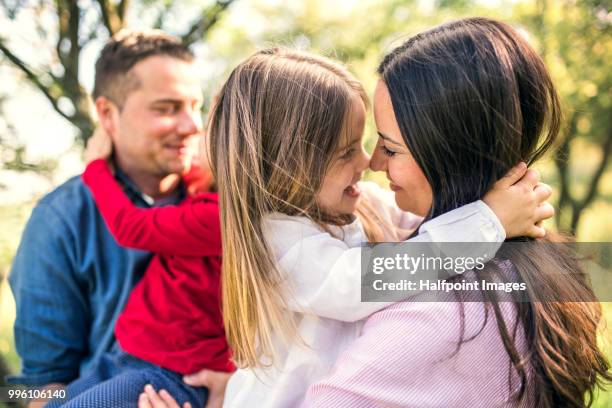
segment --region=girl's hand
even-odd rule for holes
[[[552,195],[552,189],[546,184],[539,182],[539,175],[536,171],[527,169],[527,165],[522,162],[510,170],[507,174],[495,183],[492,188],[485,196],[483,200],[494,212],[502,223],[508,238],[523,236],[537,238],[544,237],[547,233],[541,225],[541,221],[554,216],[554,208],[546,200]]]
[[[144,390],[145,392],[140,394],[138,402],[138,408],[181,408],[171,395],[165,390],[160,390],[158,394],[152,385],[146,385]],[[191,404],[187,401],[182,408],[192,408]]]
[[[208,390],[208,396],[206,408],[222,408],[224,399],[225,390],[232,373],[204,369],[196,373],[185,377],[183,379],[186,384],[197,387],[206,387]]]
[[[84,156],[85,163],[88,164],[97,159],[107,159],[111,156],[113,148],[112,141],[109,135],[105,132],[101,126],[98,126],[88,141],[85,151]]]
[[[186,185],[188,194],[193,196],[204,192],[210,191],[210,188],[213,182],[212,174],[204,169],[200,167],[193,161],[188,171],[183,173],[182,178]]]
[[[189,385],[195,387],[206,387],[208,390],[208,396],[205,408],[222,408],[226,386],[232,373],[203,369],[203,370],[183,378],[184,382]],[[145,392],[140,395],[138,408],[181,408],[170,394],[164,390],[157,392],[150,384],[145,387]],[[192,408],[191,404],[186,401],[182,408]]]

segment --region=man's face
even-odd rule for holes
[[[152,56],[137,63],[130,72],[136,75],[140,86],[127,94],[122,110],[118,114],[117,132],[113,138],[118,164],[125,170],[135,171],[157,177],[164,177],[170,174],[181,173],[188,165],[192,151],[187,147],[192,145],[202,128],[200,108],[202,104],[201,92],[193,64],[182,60],[166,56]]]

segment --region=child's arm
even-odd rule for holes
[[[91,162],[87,167],[83,175],[84,182],[90,188],[99,209],[110,231],[120,245],[152,252],[190,256],[221,256],[221,241],[220,224],[217,201],[212,197],[207,200],[196,201],[184,206],[171,206],[143,209],[136,206],[128,199],[114,178],[105,160],[98,159]]]
[[[358,321],[395,302],[361,302],[361,262],[363,257],[368,257],[371,251],[362,247],[349,248],[346,243],[319,229],[314,225],[287,225],[278,225],[278,232],[274,234],[275,227],[271,232],[280,240],[286,239],[288,229],[299,229],[289,233],[302,238],[284,252],[280,258],[279,265],[282,270],[289,274],[292,287],[292,309],[301,312],[311,312],[321,317],[344,321]],[[434,219],[431,226],[427,223],[420,229],[421,233],[406,242],[442,242],[437,240],[443,237],[455,237],[455,241],[470,242],[484,242],[499,243],[493,249],[489,243],[486,258],[478,246],[468,247],[465,256],[482,257],[486,261],[492,258],[506,236],[503,227],[493,212],[483,202],[479,201],[451,211]]]
[[[293,226],[296,244],[278,254],[280,267],[289,273],[293,286],[295,311],[308,310],[322,317],[345,321],[358,321],[394,302],[361,302],[361,264],[364,248],[350,248],[342,241],[315,227],[303,224]],[[511,230],[514,235],[536,235],[541,232],[533,226],[538,220],[552,216],[546,206],[538,205],[550,196],[550,192],[533,190],[538,181],[534,173],[526,173],[526,168],[518,167],[500,180],[485,198],[488,204],[480,200],[441,215],[423,224],[419,230],[420,234],[406,242],[481,242],[498,243],[492,248],[491,244],[483,246],[466,246],[463,256],[476,258],[481,257],[486,261],[490,260],[506,237],[506,230]],[[287,224],[279,229],[278,239],[286,238]],[[497,216],[498,212],[503,214],[504,225]]]
[[[528,170],[525,163],[520,163],[508,172],[505,176],[498,180],[482,199],[495,214],[504,227],[508,238],[523,236],[536,238],[545,236],[545,230],[535,222],[554,216],[554,209],[549,203],[545,202],[552,194],[551,187],[544,183],[540,183],[537,173],[532,170]],[[412,232],[422,224],[423,217],[399,209],[395,203],[394,195],[391,191],[383,189],[374,183],[365,181],[362,186],[362,190],[378,198],[377,203],[379,212],[387,215],[401,238],[410,236]],[[461,237],[437,236],[434,241],[441,242],[461,240]],[[517,203],[521,203],[521,211],[517,211]]]

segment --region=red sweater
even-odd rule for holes
[[[136,207],[125,195],[111,173],[105,160],[95,160],[88,165],[83,175],[84,181],[91,191],[99,209],[110,231],[121,246],[153,252],[153,257],[143,277],[133,290],[124,309],[115,326],[115,335],[121,346],[127,353],[167,369],[183,374],[190,374],[205,368],[229,372],[236,369],[230,360],[230,352],[225,336],[220,305],[221,238],[217,193],[203,193],[187,198],[179,205],[144,209]]]

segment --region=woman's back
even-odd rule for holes
[[[382,406],[423,407],[427,406],[462,407],[482,407],[533,406],[529,385],[522,403],[512,402],[512,393],[517,393],[520,388],[519,378],[506,351],[490,304],[482,302],[458,303],[449,295],[448,302],[434,302],[414,301],[397,303],[371,316],[364,325],[361,336],[341,355],[331,376],[327,379],[310,387],[305,405],[315,407],[361,407]],[[504,319],[512,333],[515,320],[515,305],[511,303],[499,303]],[[520,326],[517,331],[516,347],[521,352],[525,351],[525,343]],[[466,316],[462,327],[460,314]],[[459,348],[458,343],[462,337],[464,341]]]

